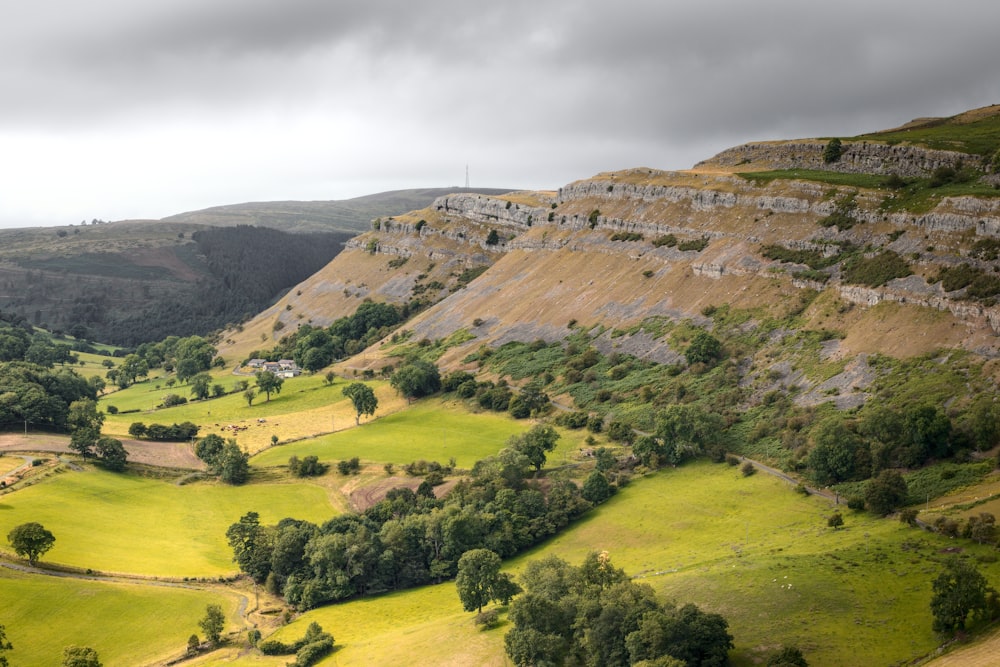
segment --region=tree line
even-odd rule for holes
[[[460,481],[444,499],[437,499],[428,480],[415,492],[407,488],[392,489],[385,498],[365,511],[337,516],[320,525],[288,518],[273,526],[261,525],[257,512],[249,512],[226,530],[239,569],[301,610],[338,600],[416,586],[454,577],[462,554],[472,549],[486,548],[506,558],[556,533],[592,506],[572,480],[550,476],[544,487],[533,476],[536,468],[525,441],[543,441],[538,445],[544,452],[556,431],[541,426],[543,432],[514,438],[496,455],[477,462],[468,479]]]

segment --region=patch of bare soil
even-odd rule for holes
[[[185,443],[159,442],[149,442],[133,440],[122,440],[130,461],[154,466],[198,470],[205,470],[205,463],[195,456],[192,445]],[[0,437],[0,451],[39,451],[59,453],[72,453],[68,446],[70,437],[50,434],[28,434],[2,433]]]
[[[419,477],[398,477],[394,476],[382,479],[362,487],[350,491],[349,498],[352,509],[358,512],[363,512],[384,499],[386,495],[390,490],[398,488],[408,488],[415,492],[424,479]],[[457,484],[458,480],[454,478],[434,488],[436,498],[443,498]]]

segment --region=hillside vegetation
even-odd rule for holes
[[[392,191],[343,201],[309,202],[269,202],[231,205],[175,215],[162,220],[109,222],[96,220],[68,226],[0,230],[0,308],[25,317],[35,325],[95,340],[129,346],[160,340],[169,335],[206,335],[224,326],[239,323],[269,305],[276,296],[315,272],[337,254],[345,240],[366,228],[373,217],[397,214],[425,206],[443,193],[468,191],[459,188]],[[504,190],[485,189],[494,194]]]

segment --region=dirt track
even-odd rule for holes
[[[154,442],[131,440],[122,440],[130,461],[154,466],[200,470],[206,469],[204,463],[195,456],[192,446],[188,443]],[[69,437],[50,434],[32,434],[2,433],[0,437],[0,451],[8,452],[23,451],[35,451],[61,453],[72,453],[68,447]]]

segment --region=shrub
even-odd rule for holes
[[[699,252],[705,249],[709,243],[709,237],[702,237],[702,238],[685,241],[678,243],[677,248],[681,251],[697,251]]]
[[[483,629],[491,629],[496,627],[499,625],[500,617],[499,609],[491,608],[478,614],[475,619],[475,624],[483,627]]]
[[[823,152],[823,161],[828,164],[838,162],[843,153],[843,148],[842,141],[838,138],[835,137],[828,141]]]
[[[827,526],[835,529],[844,526],[844,520],[842,515],[840,512],[836,512],[828,518],[827,522]]]
[[[869,258],[858,256],[845,263],[843,275],[845,282],[876,287],[881,286],[894,279],[909,276],[912,272],[908,263],[897,253],[890,251],[883,251],[873,257]]]
[[[597,227],[599,217],[601,214],[599,209],[595,209],[588,215],[588,222],[591,229],[593,229]]]
[[[611,422],[608,428],[608,437],[615,442],[632,443],[635,438],[635,434],[631,426],[625,422],[616,420]]]
[[[847,499],[847,507],[854,511],[860,511],[864,510],[865,506],[865,502],[863,498],[859,496],[852,496]]]
[[[187,403],[187,398],[181,396],[176,394],[167,394],[163,398],[159,407],[165,408],[185,404]]]
[[[751,476],[755,474],[757,470],[751,461],[747,461],[741,466],[740,470],[743,476],[747,477]]]
[[[339,473],[344,476],[360,473],[360,462],[359,457],[354,457],[348,460],[343,460],[338,462],[337,467]]]

